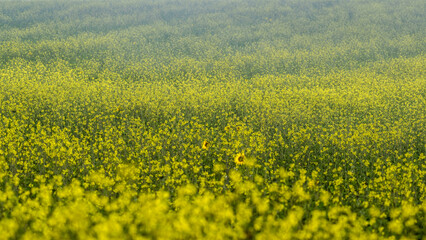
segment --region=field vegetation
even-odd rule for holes
[[[426,28],[425,3],[421,0],[176,0],[0,1],[0,239],[426,239]]]

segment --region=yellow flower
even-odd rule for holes
[[[244,153],[240,153],[235,156],[234,160],[237,165],[241,165],[244,164],[245,158],[245,157]]]
[[[203,141],[202,145],[202,149],[206,149],[206,150],[210,147],[210,143],[207,141]]]

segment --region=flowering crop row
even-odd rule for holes
[[[426,239],[426,92],[424,44],[424,21],[420,18],[422,1],[414,0],[409,4],[396,1],[290,1],[283,3],[276,1],[190,1],[186,2],[121,0],[108,2],[2,2],[0,12],[0,76],[0,239],[357,239]],[[392,10],[395,3],[399,3],[399,13]],[[372,32],[362,27],[368,23]],[[80,18],[72,19],[73,14],[79,14]]]

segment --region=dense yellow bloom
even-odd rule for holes
[[[36,6],[28,1],[2,1],[0,45],[0,239],[321,239],[418,239],[425,235],[426,198],[425,127],[425,79],[424,28],[419,20],[424,0],[397,1],[335,1],[331,4],[316,0],[296,1],[258,1],[254,4],[239,4],[245,0],[225,1],[159,1],[153,6],[146,1],[116,1],[112,0],[59,4],[47,0]],[[168,14],[166,21],[146,21],[160,11]],[[403,32],[401,22],[381,21],[377,19],[405,19]],[[362,27],[367,23],[371,23],[373,32]],[[398,11],[388,13],[398,1]],[[82,16],[69,19],[70,12]],[[309,17],[299,9],[308,9]],[[191,18],[182,16],[190,10]],[[352,9],[346,15],[341,9]]]

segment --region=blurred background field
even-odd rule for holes
[[[426,81],[425,76],[426,22],[424,1],[267,0],[192,0],[20,1],[0,1],[0,225],[1,239],[332,239],[426,239]]]

